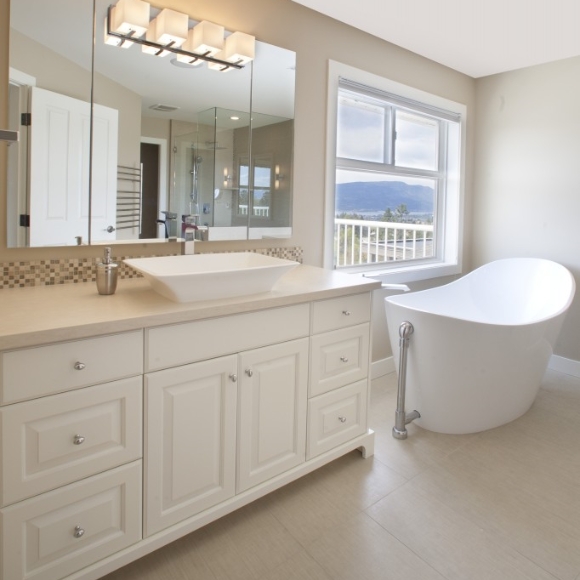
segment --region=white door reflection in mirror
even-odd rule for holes
[[[31,87],[30,164],[30,246],[65,245],[74,245],[87,240],[89,212],[89,176],[91,109],[90,103],[36,87]],[[93,171],[93,187],[103,194],[97,206],[98,214],[104,221],[115,225],[116,175],[117,111],[100,106],[95,108]],[[99,238],[99,232],[95,232],[94,239],[107,239],[104,235]]]
[[[93,109],[93,130],[91,209],[91,242],[102,242],[116,239],[117,222],[117,189],[124,192],[123,199],[124,203],[120,208],[132,208],[140,199],[140,188],[132,188],[126,177],[127,172],[126,168],[117,168],[118,118],[118,111],[112,108],[94,104]],[[138,237],[139,220],[132,224]],[[130,180],[135,176],[129,175]]]
[[[33,87],[31,91],[31,115],[34,120],[30,132],[30,222],[34,227],[30,228],[30,246],[61,245],[76,245],[78,239],[86,238],[88,227],[88,170],[89,150],[90,104],[82,101],[39,88]]]

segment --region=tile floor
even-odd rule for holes
[[[524,580],[580,580],[580,379],[548,371],[536,403],[526,415],[506,426],[474,435],[454,436],[431,433],[409,424],[407,441],[396,441],[390,436],[396,399],[396,377],[393,373],[374,381],[372,387],[371,427],[376,431],[375,457],[365,460],[356,451],[284,488],[106,577],[106,580],[386,580]]]

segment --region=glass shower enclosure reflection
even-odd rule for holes
[[[172,121],[172,171],[170,219],[175,218],[176,236],[181,238],[186,224],[208,227],[207,235],[198,233],[197,238],[213,240],[277,237],[288,237],[291,224],[291,181],[293,120],[256,113],[249,113],[219,108],[212,108],[198,114],[196,123]]]
[[[214,108],[198,113],[197,123],[172,122],[172,174],[170,211],[177,216],[177,234],[180,238],[186,223],[212,228],[209,239],[233,239],[246,238],[247,219],[239,220],[234,209],[238,194],[238,181],[235,159],[249,155],[248,129],[250,122],[250,115],[245,112]],[[227,231],[220,228],[230,228],[238,224],[244,231]],[[235,139],[240,130],[244,130],[245,138]]]

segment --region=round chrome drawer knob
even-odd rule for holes
[[[85,534],[85,530],[79,525],[77,525],[74,530],[74,532],[73,534],[75,538],[80,538]]]
[[[345,416],[339,416],[338,418],[341,423],[345,423],[346,421],[347,420]]]
[[[229,377],[232,382],[237,382],[237,375],[235,374],[230,374]]]
[[[85,441],[85,437],[77,434],[77,435],[74,436],[73,443],[76,445],[80,445]]]
[[[347,310],[343,310],[342,313],[342,314],[346,316],[350,316],[351,314],[351,312]]]
[[[249,369],[248,369],[245,371],[248,377],[252,377],[253,375],[253,370]]]
[[[342,362],[347,363],[349,359],[347,358],[349,357],[341,356],[340,359]]]
[[[74,365],[74,369],[79,371],[85,369],[86,365],[83,363],[79,361],[77,361]]]

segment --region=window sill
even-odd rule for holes
[[[457,263],[441,262],[429,262],[431,263],[416,264],[418,263],[387,267],[383,264],[369,266],[364,266],[340,268],[336,271],[352,274],[357,274],[389,283],[398,284],[427,280],[436,278],[461,274],[462,270],[461,265]]]

